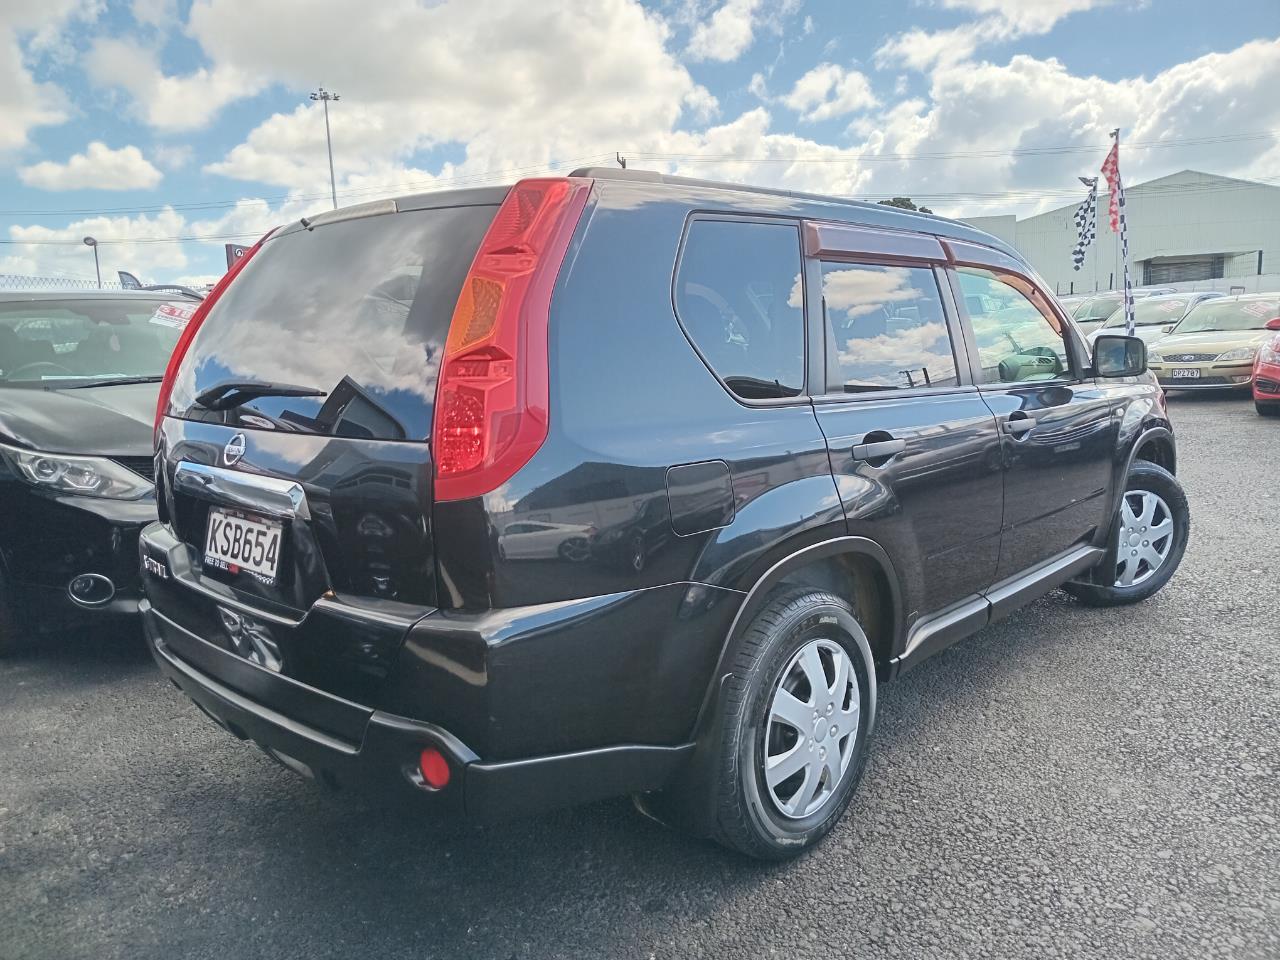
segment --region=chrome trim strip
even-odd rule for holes
[[[253,474],[185,461],[181,461],[175,471],[173,487],[177,491],[285,519],[310,520],[311,516],[304,488],[299,481]]]

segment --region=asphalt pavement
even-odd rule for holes
[[[764,866],[668,832],[617,801],[497,826],[439,825],[353,797],[325,794],[219,730],[158,675],[137,637],[73,637],[0,664],[0,958],[445,958],[934,957],[1277,958],[1280,943],[1280,422],[1257,417],[1248,401],[1193,397],[1171,401],[1194,528],[1183,568],[1163,593],[1136,608],[1089,610],[1058,592],[956,646],[881,691],[879,724],[861,791],[825,846],[791,864]]]

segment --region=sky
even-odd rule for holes
[[[1122,130],[1122,173],[1130,185],[1187,168],[1280,184],[1280,0],[572,0],[0,0],[0,274],[93,278],[93,256],[81,238],[97,237],[105,278],[127,269],[147,282],[208,282],[225,269],[224,242],[251,242],[272,226],[331,207],[323,113],[307,95],[321,85],[339,95],[330,115],[339,204],[613,164],[619,153],[635,168],[873,199],[907,195],[945,215],[1027,214],[1066,205],[1083,192],[1075,177],[1097,173],[1114,127]]]

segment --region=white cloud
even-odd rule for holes
[[[153,27],[166,27],[176,19],[177,13],[177,0],[132,0],[131,7],[132,16],[136,22],[142,25]]]
[[[805,120],[820,121],[870,108],[878,104],[866,76],[855,70],[848,70],[836,64],[822,63],[810,70],[798,80],[790,93],[781,99],[784,104],[802,115]]]
[[[169,131],[192,130],[205,126],[229,102],[258,93],[263,84],[258,77],[241,70],[223,65],[197,69],[188,74],[176,76],[163,74],[156,51],[132,39],[100,38],[94,42],[85,60],[86,71],[95,83],[110,88],[122,89],[128,93],[140,118],[153,127]]]
[[[30,132],[37,127],[61,124],[70,117],[70,107],[64,92],[53,83],[37,81],[32,73],[30,60],[44,57],[55,58],[61,53],[61,36],[66,23],[73,19],[90,20],[98,14],[97,0],[5,0],[0,18],[0,154],[20,149],[27,145]]]
[[[1112,0],[941,0],[941,7],[978,14],[980,18],[955,27],[931,32],[916,27],[886,40],[875,52],[876,64],[883,68],[898,66],[924,71],[937,64],[952,64],[968,59],[983,45],[1013,40],[1023,36],[1047,33],[1062,19],[1072,14],[1105,5]]]
[[[64,163],[45,161],[19,169],[19,176],[23,183],[34,188],[51,191],[86,189],[113,190],[151,189],[162,180],[162,173],[147,160],[136,146],[128,145],[114,151],[98,140],[90,143],[84,153],[74,154]]]
[[[117,270],[127,270],[146,280],[166,277],[187,266],[188,258],[184,244],[165,242],[147,242],[180,234],[186,224],[182,214],[167,208],[158,214],[114,217],[100,216],[81,219],[57,229],[38,225],[9,227],[9,237],[15,244],[5,246],[6,256],[0,259],[0,273],[42,276],[65,276],[90,278],[94,276],[92,251],[81,243],[84,236],[93,236],[103,240],[98,250],[104,279],[113,278]]]
[[[178,170],[190,163],[194,156],[194,148],[189,144],[161,144],[153,147],[150,151],[157,164],[168,170]]]
[[[687,52],[692,60],[732,61],[742,55],[751,45],[754,39],[757,13],[762,5],[762,0],[728,0],[705,21],[696,26],[690,39]]]

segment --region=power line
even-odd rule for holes
[[[951,151],[927,153],[867,153],[832,156],[746,157],[725,155],[632,152],[627,158],[676,163],[801,164],[908,162],[919,160],[994,159],[1007,157],[1044,156],[1097,153],[1098,147],[1077,144],[1000,150]],[[420,179],[362,188],[349,188],[335,193],[345,199],[386,193],[418,186],[456,186],[489,182],[533,171],[552,170],[613,161],[616,153],[612,151],[568,160],[522,166],[443,178]],[[225,209],[260,200],[269,203],[304,202],[331,198],[331,194],[312,194],[293,196],[287,194],[264,198],[242,198],[190,203],[162,203],[145,206],[105,208],[75,208],[56,210],[0,210],[0,217],[45,217],[137,214],[155,212]],[[1260,131],[1251,133],[1224,134],[1204,137],[1135,141],[1126,144],[1127,150],[1226,144],[1273,139],[1280,135],[1280,131]]]

